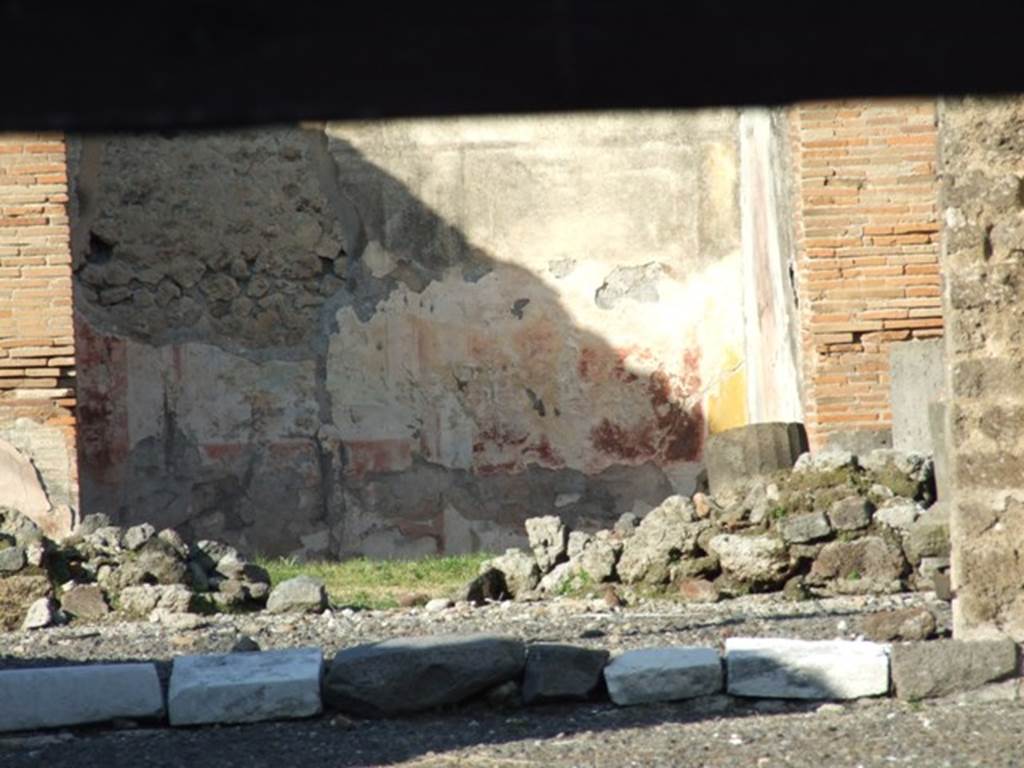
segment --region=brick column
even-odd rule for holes
[[[71,268],[65,143],[63,137],[50,135],[0,136],[0,437],[33,463],[51,504],[77,506],[77,464],[75,450],[75,368]]]
[[[800,104],[791,111],[793,152],[799,191],[795,207],[797,244],[796,266],[805,388],[806,425],[812,449],[818,449],[855,430],[887,431],[891,426],[889,344],[942,335],[938,241],[935,107],[933,102],[846,102]]]

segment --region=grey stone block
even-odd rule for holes
[[[804,514],[786,516],[779,521],[778,527],[783,540],[789,543],[805,543],[824,538],[830,535],[832,531],[828,521],[823,513],[817,511]]]
[[[822,450],[839,451],[848,451],[856,455],[863,455],[877,449],[891,448],[893,444],[892,430],[883,428],[878,429],[842,430],[829,433],[825,436]]]
[[[602,672],[608,660],[608,651],[556,644],[535,644],[528,647],[522,692],[524,702],[528,704],[560,700],[585,700],[593,694],[600,684]]]
[[[709,648],[680,646],[626,651],[605,667],[604,674],[610,697],[614,703],[621,706],[688,699],[718,693],[722,688],[723,681],[721,660],[716,650]]]
[[[519,676],[525,664],[525,648],[522,642],[510,637],[478,634],[474,635],[448,635],[395,639],[341,650],[335,657],[325,682],[324,697],[329,706],[360,716],[386,716],[423,710],[461,701]]]
[[[938,400],[928,404],[928,411],[929,429],[933,448],[934,474],[937,500],[944,502],[950,502],[952,493],[950,473],[950,446],[947,438],[946,427],[947,403],[943,400]]]
[[[771,422],[743,426],[717,433],[710,436],[705,447],[704,457],[711,495],[750,484],[751,480],[791,468],[800,454],[807,451],[807,436],[802,424],[794,423]]]
[[[887,646],[868,642],[842,641],[811,641],[783,639],[727,638],[725,646],[725,657],[728,684],[727,692],[735,696],[792,699],[836,700],[885,695],[889,688],[889,658]]]
[[[892,650],[892,677],[897,697],[911,700],[938,697],[969,690],[1014,675],[1018,665],[1016,644],[1009,640],[975,641],[941,640],[894,646]]]
[[[942,339],[898,343],[890,346],[891,390],[893,448],[902,451],[914,451],[930,455],[935,451],[929,421],[929,403],[942,398],[944,390],[944,352]]]
[[[323,669],[323,657],[319,647],[282,650],[178,657],[174,659],[168,695],[168,712],[172,726],[208,723],[237,723],[306,717],[318,714],[322,708],[320,692]]]
[[[164,709],[163,695],[155,665],[147,663],[134,663],[27,669],[0,671],[0,731],[34,730],[104,722],[119,718],[145,719],[162,717]]]

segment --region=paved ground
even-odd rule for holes
[[[170,730],[138,722],[49,733],[0,736],[0,766],[14,768],[61,765],[89,768],[168,766],[305,768],[386,765],[409,766],[814,766],[1024,766],[1024,707],[1014,701],[966,704],[954,700],[914,705],[885,699],[821,706],[768,701],[743,703],[721,696],[693,702],[621,709],[607,703],[503,710],[476,703],[446,712],[387,721],[355,720],[329,714],[309,721]],[[441,614],[407,611],[336,614],[305,619],[241,616],[216,617],[194,628],[112,623],[34,633],[0,634],[0,667],[125,658],[154,659],[167,671],[166,661],[177,653],[226,650],[244,633],[266,648],[319,644],[329,652],[344,646],[394,635],[484,630],[504,632],[532,640],[565,640],[614,649],[689,642],[719,645],[729,635],[767,635],[816,638],[857,637],[863,614],[884,607],[929,603],[943,615],[944,607],[919,594],[876,598],[845,598],[794,604],[761,595],[706,607],[652,602],[621,610],[581,601],[446,611]]]

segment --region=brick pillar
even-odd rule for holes
[[[799,197],[795,204],[797,280],[805,388],[805,419],[811,448],[817,449],[862,430],[887,431],[891,426],[889,344],[942,335],[938,246],[935,107],[932,101],[871,102],[802,103],[791,110],[793,153]]]
[[[77,507],[77,471],[75,426],[75,370],[71,267],[65,144],[62,136],[44,135],[0,136],[0,437],[33,463],[51,504]]]
[[[950,329],[946,344],[948,406],[946,427],[952,501],[951,524],[954,635],[962,640],[1006,636],[1024,643],[1024,447],[1024,335],[1024,142],[1024,96],[1004,99],[951,99],[941,109],[944,300]]]

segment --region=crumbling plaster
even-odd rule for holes
[[[737,115],[721,112],[452,119],[317,125],[229,134],[94,137],[78,140],[71,154],[79,355],[83,511],[104,511],[122,522],[145,520],[180,527],[188,536],[222,536],[267,553],[407,555],[497,548],[520,543],[522,519],[555,511],[580,527],[603,525],[622,512],[655,505],[669,493],[694,489],[706,432],[747,422],[744,303],[758,286],[742,278]]]

